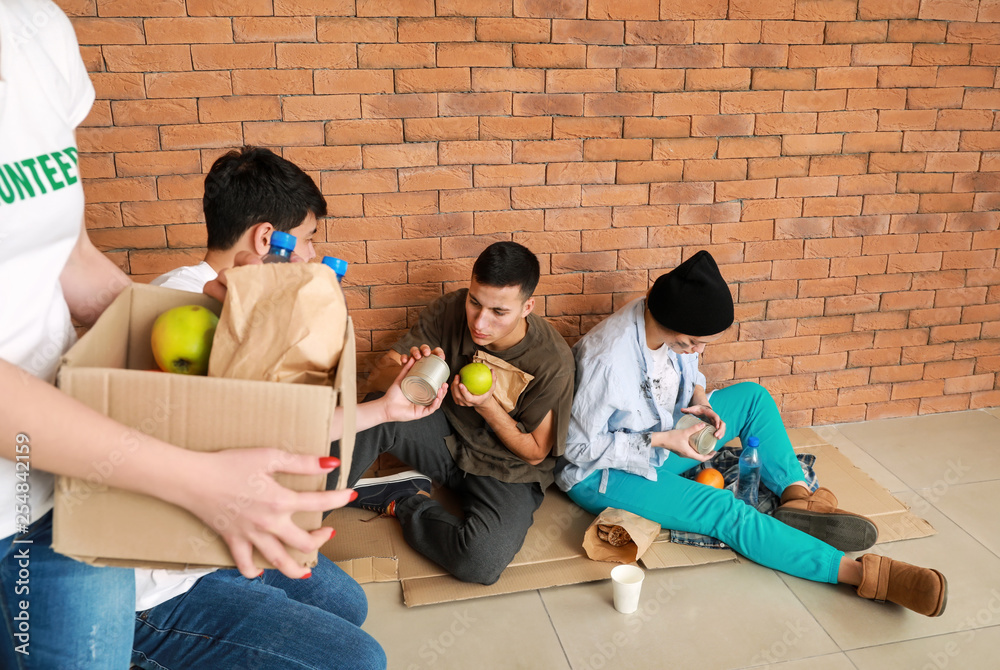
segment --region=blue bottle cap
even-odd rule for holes
[[[346,275],[348,266],[348,262],[339,258],[326,256],[322,258],[322,263],[334,270],[338,277],[342,277]]]
[[[751,448],[755,448],[759,447],[759,439],[756,437],[749,437],[747,441],[747,446]]]
[[[295,248],[297,240],[294,235],[285,232],[274,230],[271,235],[270,244],[271,246],[291,251]]]

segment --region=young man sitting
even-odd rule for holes
[[[289,233],[298,238],[294,253],[307,262],[316,256],[312,239],[317,230],[318,220],[327,215],[326,201],[312,178],[292,163],[263,148],[247,146],[227,153],[216,160],[206,178],[203,205],[208,235],[205,259],[197,265],[180,267],[153,280],[151,284],[175,289],[201,292],[206,283],[216,278],[219,272],[234,266],[236,256],[245,250],[259,257],[268,252],[271,233],[275,230]]]
[[[532,296],[540,275],[538,260],[530,250],[513,242],[497,242],[483,251],[473,266],[469,287],[442,296],[421,312],[418,322],[383,358],[371,383],[384,389],[404,362],[435,354],[445,360],[454,375],[480,351],[532,376],[508,410],[494,395],[497,384],[481,395],[474,395],[455,377],[441,411],[410,423],[388,423],[357,434],[349,482],[360,495],[353,504],[399,518],[407,543],[463,581],[493,584],[522,545],[534,512],[542,502],[544,489],[553,481],[554,458],[561,453],[568,427],[574,371],[573,355],[561,335],[544,319],[532,313],[535,302]],[[423,474],[358,481],[380,454],[388,451]],[[453,490],[461,499],[465,518],[455,517],[429,496],[431,478]]]

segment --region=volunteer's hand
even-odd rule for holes
[[[726,426],[724,422],[711,406],[704,404],[694,405],[681,409],[681,413],[692,414],[699,417],[712,424],[716,429],[713,433],[717,440],[724,438]]]
[[[493,398],[494,384],[492,380],[490,387],[485,393],[478,395],[472,394],[460,380],[460,376],[456,374],[452,384],[452,397],[457,405],[467,407],[478,407],[483,406],[492,400],[496,402]]]
[[[216,278],[206,283],[203,289],[203,293],[218,300],[220,303],[225,301],[227,290],[227,286],[226,269],[221,270]],[[234,267],[262,264],[262,257],[256,255],[249,251],[241,251],[234,257]],[[297,255],[293,252],[290,258],[290,262],[307,262],[303,258]]]
[[[227,544],[239,570],[244,577],[254,578],[262,572],[252,561],[254,547],[288,578],[303,578],[311,571],[297,562],[288,553],[286,546],[308,553],[316,550],[333,536],[333,530],[327,526],[307,533],[292,521],[293,513],[301,511],[323,511],[344,506],[356,494],[351,490],[312,492],[297,492],[279,485],[272,476],[277,472],[306,475],[326,475],[339,465],[339,459],[293,454],[277,449],[240,449],[198,453],[198,469],[185,473],[187,486],[176,496],[163,496],[188,509],[219,534]]]
[[[410,421],[423,418],[435,412],[440,406],[446,394],[449,385],[446,381],[438,390],[435,398],[431,404],[427,406],[418,405],[411,402],[403,395],[400,386],[402,380],[416,362],[417,358],[407,357],[408,359],[392,384],[383,396],[374,402],[382,402],[385,414],[385,421],[392,422]]]
[[[415,361],[427,356],[436,355],[444,361],[446,357],[442,347],[436,347],[432,349],[429,345],[424,344],[417,347],[411,347],[409,355],[403,354],[400,357],[400,364],[405,366],[409,360]]]
[[[702,462],[709,460],[715,455],[715,451],[703,456],[690,446],[689,440],[691,436],[702,430],[704,426],[696,425],[689,428],[652,433],[651,444],[655,447],[664,448],[682,457]]]

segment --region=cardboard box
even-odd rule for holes
[[[337,528],[337,537],[320,550],[359,582],[397,581],[401,583],[404,602],[408,607],[607,579],[616,564],[589,560],[582,545],[585,530],[594,519],[555,487],[551,487],[537,511],[522,548],[495,584],[486,586],[461,582],[409,547],[403,539],[399,521],[389,518],[372,518],[372,512],[346,508],[332,511],[323,524]],[[815,466],[820,483],[836,492],[842,508],[869,516],[878,528],[880,543],[923,537],[936,533],[929,523],[911,513],[905,505],[853,464],[837,448],[825,443],[812,429],[793,429],[789,434],[796,451],[816,454]],[[738,560],[743,560],[730,550],[694,547],[669,542],[669,531],[664,531],[639,561],[645,569],[660,569]],[[434,497],[447,499],[446,492],[435,491]]]
[[[340,405],[345,409],[339,486],[345,486],[354,442],[356,391],[354,332],[350,319],[334,387],[187,376],[156,371],[150,344],[151,326],[160,313],[177,305],[200,304],[219,314],[222,305],[205,295],[135,284],[118,296],[96,323],[63,357],[56,385],[91,408],[135,429],[107,462],[96,466],[97,474],[87,480],[59,477],[56,487],[53,545],[54,550],[91,564],[141,567],[234,566],[226,544],[209,528],[188,511],[152,497],[108,487],[100,480],[129,454],[146,434],[189,450],[208,451],[248,447],[275,447],[294,453],[330,455],[329,433],[335,408]],[[287,487],[303,491],[324,491],[326,477],[278,474],[275,479]],[[320,511],[295,514],[296,523],[309,531],[321,526]],[[316,558],[290,549],[291,556],[305,564],[315,564]],[[273,567],[255,552],[256,565],[263,568]]]

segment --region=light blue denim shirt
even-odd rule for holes
[[[609,469],[617,469],[655,481],[657,468],[668,458],[669,450],[651,446],[651,433],[670,430],[681,415],[680,410],[690,404],[695,385],[705,386],[707,380],[698,369],[698,354],[677,354],[670,350],[667,355],[679,372],[680,386],[672,414],[663,414],[655,403],[648,372],[654,368],[651,354],[646,345],[644,318],[645,297],[630,303],[588,332],[573,348],[576,364],[576,384],[565,452],[557,467],[556,482],[565,492],[595,472],[603,471],[600,492],[605,491]]]

